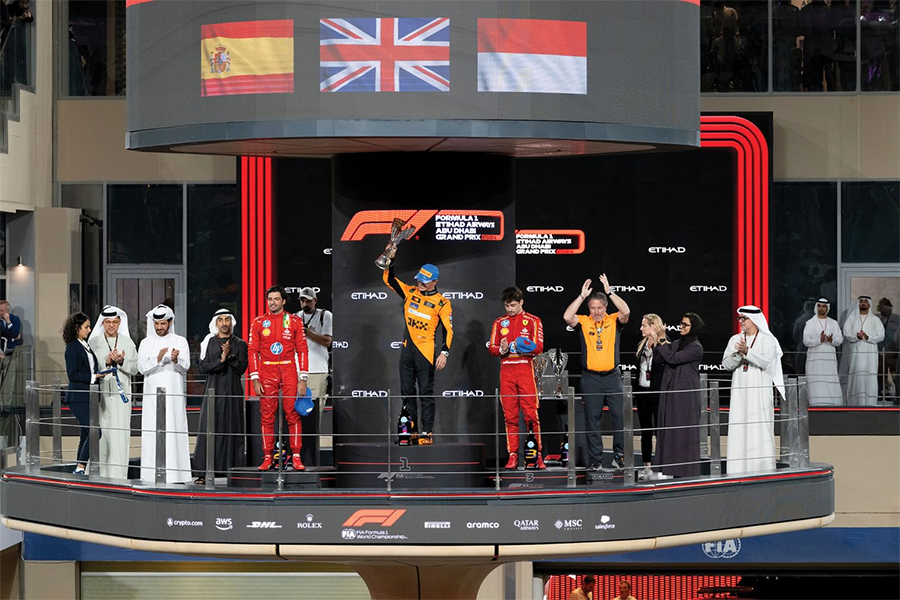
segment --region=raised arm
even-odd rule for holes
[[[619,297],[618,293],[611,291],[607,276],[605,274],[601,274],[599,278],[604,288],[605,293],[612,301],[617,310],[618,314],[617,320],[624,324],[628,322],[630,314],[630,309],[627,303]]]
[[[592,292],[591,279],[586,279],[577,298],[571,302],[564,312],[563,318],[567,325],[574,328],[578,323],[577,312],[584,300],[589,297]]]

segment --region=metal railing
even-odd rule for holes
[[[568,463],[557,462],[544,472],[566,482],[549,484],[544,487],[573,487],[585,481],[606,485],[634,486],[640,466],[636,465],[634,437],[649,431],[658,436],[659,432],[690,428],[699,428],[700,447],[695,448],[697,460],[665,464],[653,463],[652,468],[662,472],[686,465],[699,465],[705,479],[722,477],[724,472],[722,451],[721,382],[702,377],[700,389],[664,391],[675,399],[681,394],[700,394],[699,412],[693,424],[653,428],[640,422],[636,428],[634,402],[650,392],[635,390],[630,372],[622,375],[622,397],[622,425],[601,426],[601,436],[623,433],[622,466],[588,468],[583,460],[579,465],[580,438],[597,432],[576,428],[576,413],[598,399],[577,393],[568,385],[562,394],[552,400],[566,402],[565,429],[541,428],[540,436],[556,436],[568,442]],[[64,433],[76,433],[83,425],[64,418],[62,398],[63,387],[59,382],[42,386],[32,380],[27,383],[25,414],[24,467],[28,473],[47,472],[65,473],[75,462],[66,459],[63,444]],[[205,490],[223,487],[222,477],[216,478],[216,441],[231,436],[262,437],[260,432],[220,432],[215,430],[217,407],[232,402],[246,402],[245,396],[218,396],[213,388],[205,396],[206,419],[203,431],[173,431],[161,426],[140,433],[155,436],[155,454],[151,459],[152,479],[124,480],[120,484],[166,486],[168,478],[190,483],[193,478],[190,468],[184,474],[167,459],[167,437],[174,435],[195,436],[204,433],[205,463],[199,469]],[[780,410],[764,420],[736,423],[733,419],[728,426],[762,424],[780,429],[780,442],[771,448],[772,455],[756,458],[770,458],[782,469],[809,469],[809,430],[805,379],[789,378],[786,384],[786,397],[780,400]],[[465,409],[481,408],[474,403],[491,402],[493,414],[492,430],[470,434],[434,433],[436,445],[456,440],[483,445],[486,452],[492,450],[481,467],[467,472],[483,475],[484,486],[500,490],[505,480],[524,471],[503,470],[506,442],[500,395],[474,398],[453,398],[457,402],[472,402]],[[389,394],[385,397],[369,399],[388,418],[360,433],[303,434],[305,438],[330,438],[337,444],[377,440],[386,447],[387,458],[385,470],[376,480],[384,478],[384,489],[389,492],[396,490],[398,481],[409,474],[403,447],[397,445],[396,417],[390,403],[399,399]],[[103,465],[133,468],[131,464],[100,463],[102,393],[95,384],[91,389],[88,429],[89,459],[85,477],[98,480]],[[161,388],[156,391],[155,424],[167,424],[167,412],[173,408],[173,395]],[[276,460],[274,473],[276,490],[287,490],[290,471],[285,460]],[[314,468],[317,474],[372,475],[372,471],[354,470],[343,466],[336,471],[325,468]],[[283,403],[279,394],[278,402],[277,435],[280,448],[284,448]],[[435,477],[435,488],[442,488],[441,479],[461,472],[450,470],[433,470],[427,472]],[[41,418],[41,396],[51,395],[52,412],[49,418]],[[41,451],[42,429],[50,429],[51,450]],[[543,472],[526,469],[526,481],[539,482]],[[671,479],[642,480],[641,485],[657,485]],[[135,441],[129,426],[129,458]],[[332,397],[335,406],[352,398]],[[253,473],[255,465],[235,465]],[[545,444],[544,457],[556,457]],[[184,406],[179,398],[174,398],[176,407]],[[142,466],[148,468],[146,456]],[[110,433],[118,428],[106,428]]]

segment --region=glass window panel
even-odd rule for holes
[[[842,261],[849,263],[900,263],[900,181],[879,181],[877,182],[846,182],[842,184],[841,220],[842,238]]]
[[[118,0],[68,0],[69,25],[66,39],[68,59],[68,96],[125,96],[125,2]]]
[[[107,226],[108,230],[108,263],[139,263],[181,265],[183,258],[183,236],[182,225],[183,187],[179,185],[109,185],[108,190]]]
[[[188,251],[187,276],[188,338],[193,350],[199,350],[199,344],[205,335],[212,315],[219,308],[229,308],[237,315],[239,293],[241,282],[241,249],[239,193],[236,184],[210,185],[188,185]]]
[[[802,79],[798,82],[800,91],[818,92],[856,91],[856,4],[854,0],[811,0],[800,7],[798,20],[799,28],[799,45],[802,58]],[[787,82],[779,67],[775,67],[777,91],[794,91],[780,87]],[[773,6],[773,36],[776,23]],[[783,57],[776,52],[776,61]],[[784,65],[783,59],[778,65]]]
[[[82,291],[81,306],[90,316],[99,313],[103,291],[102,239],[103,235],[103,184],[98,184],[61,184],[60,201],[62,207],[81,209],[84,216],[82,220]]]
[[[837,184],[829,182],[777,183],[772,185],[770,264],[770,310],[769,321],[772,331],[781,342],[785,352],[784,365],[786,373],[804,373],[805,349],[802,343],[803,326],[812,315],[814,300],[824,296],[835,302],[837,293]]]
[[[768,6],[766,0],[702,0],[700,9],[701,27],[701,92],[768,92]]]
[[[861,62],[862,91],[900,91],[900,2],[889,0],[863,0],[860,6]]]
[[[35,30],[35,22],[36,10],[34,6],[26,5],[10,2],[5,10],[3,22],[0,26],[0,48],[2,48],[2,60],[0,60],[0,97],[11,97],[13,84],[28,86],[32,85],[33,61],[33,37]],[[9,108],[0,103],[0,111]]]

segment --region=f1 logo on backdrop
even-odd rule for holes
[[[343,523],[342,527],[361,527],[370,524],[374,524],[381,527],[390,527],[398,521],[406,511],[406,509],[362,509],[355,512]]]
[[[365,210],[354,214],[341,237],[341,241],[360,241],[369,235],[390,235],[393,221],[396,217],[404,221],[404,227],[415,226],[417,232],[429,221],[436,217],[442,217],[441,223],[453,230],[453,224],[458,222],[464,229],[490,230],[498,233],[475,233],[462,238],[468,241],[501,241],[504,236],[504,217],[502,211],[480,210]]]

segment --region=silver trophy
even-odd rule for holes
[[[546,353],[534,357],[532,365],[537,386],[538,397],[543,398],[543,384],[544,372],[550,361],[549,360]]]
[[[560,351],[557,349],[553,349],[549,352],[551,365],[556,379],[556,389],[555,394],[558,398],[563,396],[563,382],[567,377],[566,367],[568,360],[568,354]]]
[[[404,221],[396,217],[393,221],[391,229],[391,237],[389,242],[382,254],[376,259],[375,264],[381,269],[385,271],[388,267],[391,259],[389,255],[396,249],[399,243],[408,239],[414,234],[416,228],[413,224],[403,230]]]

